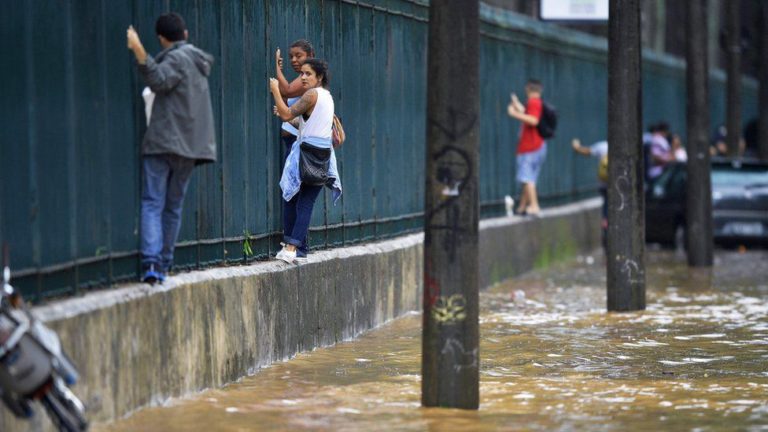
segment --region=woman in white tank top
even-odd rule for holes
[[[280,183],[284,200],[283,220],[284,224],[284,239],[283,248],[275,257],[289,263],[296,262],[298,249],[307,247],[306,240],[314,204],[324,185],[332,189],[335,204],[342,192],[332,143],[332,130],[334,111],[334,101],[328,89],[328,68],[324,61],[316,59],[306,59],[301,68],[301,81],[306,90],[302,97],[288,108],[281,96],[278,81],[270,77],[270,88],[275,101],[274,113],[285,121],[290,121],[298,117],[298,137],[287,158]],[[323,184],[318,184],[301,178],[299,164],[303,154],[323,160]]]

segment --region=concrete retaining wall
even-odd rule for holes
[[[422,266],[422,234],[417,234],[383,242],[313,253],[306,264],[294,266],[273,262],[193,272],[171,277],[163,286],[132,285],[36,308],[37,315],[44,317],[57,332],[84,376],[74,390],[88,405],[91,422],[105,422],[170,398],[224,385],[276,361],[288,359],[297,353],[349,339],[404,313],[421,308]],[[593,200],[546,211],[537,219],[503,218],[481,222],[481,284],[483,288],[536,267],[599,247],[599,200]],[[52,430],[42,414],[31,422],[18,422],[4,409],[0,409],[0,431]]]

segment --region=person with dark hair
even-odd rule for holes
[[[284,238],[283,247],[275,257],[290,264],[298,260],[297,251],[303,247],[307,247],[306,240],[314,204],[324,185],[332,189],[334,204],[341,195],[342,189],[332,142],[332,129],[334,113],[334,101],[328,89],[329,77],[327,62],[316,59],[306,59],[301,67],[301,81],[305,92],[298,101],[289,107],[283,100],[278,79],[270,78],[270,89],[275,102],[273,113],[285,121],[294,121],[299,134],[285,163],[280,184],[284,201],[283,217],[284,227]]]
[[[172,266],[174,249],[179,232],[184,198],[193,169],[196,165],[215,161],[217,156],[212,107],[208,83],[213,61],[212,56],[187,42],[188,34],[183,18],[174,12],[159,17],[156,22],[156,33],[163,50],[154,58],[147,54],[136,31],[131,25],[127,31],[127,45],[136,58],[140,75],[155,95],[148,126],[142,142],[141,246],[142,280],[149,283],[162,282]]]
[[[275,54],[276,64],[276,78],[279,83],[280,92],[289,107],[298,100],[304,94],[305,90],[302,85],[300,74],[301,66],[306,59],[313,58],[315,54],[314,49],[310,42],[305,39],[300,39],[293,42],[290,47],[289,55],[291,66],[298,75],[293,81],[289,82],[286,78],[283,72],[283,59],[281,55],[281,51],[278,47]],[[285,151],[283,160],[285,160],[299,132],[288,122],[284,122],[281,129],[281,141],[283,142]]]
[[[299,100],[306,90],[302,85],[300,73],[302,64],[306,60],[315,56],[315,52],[311,43],[305,39],[300,39],[293,42],[290,47],[289,54],[291,66],[298,75],[293,81],[289,82],[286,78],[283,72],[283,59],[279,48],[275,52],[276,68],[276,79],[278,80],[280,92],[288,107],[292,106],[295,102]],[[283,122],[281,129],[281,141],[283,145],[283,162],[284,164],[298,135],[298,130],[289,122]],[[306,239],[304,239],[303,246],[298,249],[297,254],[298,258],[306,258],[309,252]]]
[[[524,107],[515,94],[511,93],[511,100],[508,106],[508,115],[522,122],[522,126],[518,145],[516,162],[517,166],[517,181],[522,184],[522,192],[517,210],[517,214],[538,215],[540,211],[536,188],[536,182],[542,166],[546,158],[546,143],[540,134],[537,128],[543,112],[543,103],[541,97],[543,86],[539,80],[529,79],[525,87],[527,105]]]
[[[156,22],[155,30],[157,35],[162,37],[170,42],[176,42],[186,40],[188,36],[188,34],[185,22],[179,14],[175,13],[169,13],[159,16]]]

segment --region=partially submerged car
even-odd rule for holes
[[[716,243],[726,245],[757,244],[768,245],[768,163],[743,160],[713,160],[711,167],[714,239]],[[686,222],[686,165],[682,163],[675,163],[668,166],[664,173],[649,183],[646,192],[646,241],[650,243],[658,243],[669,248],[684,242]]]

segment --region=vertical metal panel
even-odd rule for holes
[[[0,14],[0,50],[6,58],[5,63],[13,66],[0,68],[0,89],[3,96],[0,100],[0,115],[4,124],[2,146],[0,146],[0,194],[0,238],[11,245],[11,262],[17,269],[34,266],[32,227],[29,220],[33,210],[31,200],[34,184],[30,179],[30,141],[33,130],[31,122],[31,107],[29,102],[33,71],[27,66],[30,55],[31,35],[30,29],[31,21],[29,14],[31,7],[28,2],[6,2]]]
[[[344,123],[347,143],[336,152],[337,156],[340,160],[340,173],[342,177],[344,190],[343,202],[344,220],[347,224],[361,221],[361,206],[364,196],[371,196],[363,191],[362,177],[360,154],[365,141],[361,139],[361,117],[359,113],[367,103],[361,80],[354,77],[360,72],[361,63],[359,53],[362,46],[367,46],[367,42],[360,39],[359,7],[342,3],[341,8],[340,42],[343,50],[341,61],[338,67],[344,71],[348,71],[349,79],[344,80],[344,92],[336,103],[336,111]],[[357,239],[361,234],[359,225],[346,225],[345,230],[345,238]]]
[[[245,201],[248,191],[246,185],[247,164],[249,149],[245,140],[245,124],[246,120],[245,97],[252,83],[258,85],[258,81],[254,82],[243,78],[244,27],[243,22],[243,3],[238,0],[229,0],[221,3],[222,11],[222,57],[219,65],[222,70],[222,81],[226,90],[223,95],[221,126],[223,139],[222,158],[227,164],[223,176],[223,190],[224,238],[241,237],[247,228]],[[242,260],[243,255],[238,242],[231,242],[226,249],[228,260]]]
[[[283,224],[279,223],[281,211],[274,203],[279,203],[279,190],[277,183],[280,173],[279,169],[280,149],[279,135],[275,131],[273,125],[277,124],[272,113],[267,78],[273,74],[274,52],[275,44],[270,35],[271,17],[266,14],[268,5],[258,0],[250,0],[247,4],[245,37],[246,41],[246,74],[243,79],[249,79],[251,83],[248,94],[248,117],[247,115],[249,156],[247,181],[249,185],[249,193],[247,197],[249,217],[249,231],[255,235],[265,235],[275,231]],[[268,238],[253,244],[253,252],[262,257],[270,251],[271,243]]]
[[[345,85],[347,81],[345,71],[343,67],[343,50],[341,32],[342,28],[341,17],[341,3],[325,1],[322,4],[322,30],[325,59],[329,63],[330,81],[330,90],[334,99],[335,109],[338,113],[345,103]],[[340,245],[344,243],[343,229],[330,228],[344,223],[344,203],[343,199],[334,204],[330,191],[326,190],[322,193],[325,198],[327,237],[327,245]],[[342,174],[345,166],[343,150],[336,153],[338,166],[343,185],[346,181]],[[354,78],[350,74],[350,79]]]
[[[388,88],[390,84],[390,70],[391,66],[388,55],[388,17],[385,13],[374,11],[373,29],[374,33],[374,78],[372,82],[375,108],[374,125],[376,138],[372,162],[372,170],[375,180],[375,217],[379,219],[391,217],[391,208],[389,200],[389,181],[390,171],[387,165],[391,143],[390,137],[394,125],[390,119],[392,102],[389,98]],[[377,227],[377,232],[382,228]]]
[[[199,228],[198,239],[223,239],[223,220],[225,211],[222,180],[224,172],[228,170],[230,161],[225,158],[225,149],[230,144],[223,139],[227,134],[222,127],[223,112],[222,105],[226,86],[223,82],[223,70],[222,63],[227,60],[222,58],[222,8],[216,3],[200,0],[197,5],[198,19],[198,38],[200,46],[213,55],[217,61],[212,70],[209,80],[210,90],[216,128],[217,154],[218,159],[216,163],[203,165],[196,172],[199,190],[198,196],[199,220]],[[220,262],[223,258],[223,245],[215,242],[202,242],[199,247],[200,255],[199,260],[201,265],[205,266]]]
[[[140,203],[140,173],[138,167],[138,150],[140,137],[137,125],[143,125],[144,119],[142,102],[133,96],[138,91],[137,83],[131,84],[135,67],[129,51],[121,48],[125,43],[125,29],[132,20],[132,4],[128,2],[114,3],[102,0],[102,17],[104,24],[104,34],[100,48],[106,63],[100,71],[105,88],[105,105],[101,119],[108,128],[103,145],[109,148],[109,158],[106,167],[110,179],[109,183],[110,207],[101,209],[105,218],[109,218],[109,235],[107,254],[118,253],[121,257],[110,258],[111,264],[108,269],[110,281],[124,280],[135,277],[137,266],[137,256],[126,256],[128,252],[137,249],[139,224],[138,211]],[[148,47],[152,40],[152,33],[143,32],[143,37]],[[140,107],[139,115],[134,115],[136,106]]]
[[[377,143],[376,134],[377,102],[379,98],[375,88],[378,82],[376,74],[378,66],[376,60],[375,12],[368,8],[358,7],[359,23],[359,38],[361,42],[358,53],[359,63],[356,68],[358,72],[361,98],[360,109],[355,113],[357,133],[349,144],[355,148],[359,155],[357,160],[359,173],[360,191],[358,205],[360,221],[373,221],[377,216],[375,151]],[[368,223],[361,226],[361,238],[370,239],[375,237],[376,229],[375,224]],[[349,147],[345,151],[350,152]],[[353,120],[345,122],[348,124]]]
[[[110,221],[108,209],[111,203],[109,163],[110,147],[107,143],[110,126],[106,108],[106,85],[104,73],[107,64],[102,46],[105,37],[101,0],[90,0],[82,2],[72,2],[70,14],[71,40],[68,46],[69,77],[67,85],[71,99],[67,110],[69,133],[73,141],[68,153],[67,164],[71,169],[69,183],[72,191],[71,202],[74,206],[69,216],[72,241],[72,259],[85,258],[102,255],[110,250]],[[84,279],[93,279],[95,283],[106,283],[108,273],[95,270],[88,276],[82,275]],[[93,63],[102,67],[92,67]]]
[[[37,209],[33,222],[39,241],[33,247],[41,265],[72,260],[72,228],[70,219],[74,210],[73,189],[74,185],[70,153],[74,145],[71,124],[72,59],[66,56],[70,49],[71,22],[70,4],[62,5],[41,0],[32,2],[32,26],[35,75],[33,79],[34,94],[31,99],[34,109],[32,120],[35,133],[34,143],[31,147],[33,172],[37,186]],[[61,278],[47,280],[46,289],[58,291],[65,290],[70,282],[63,274]]]

